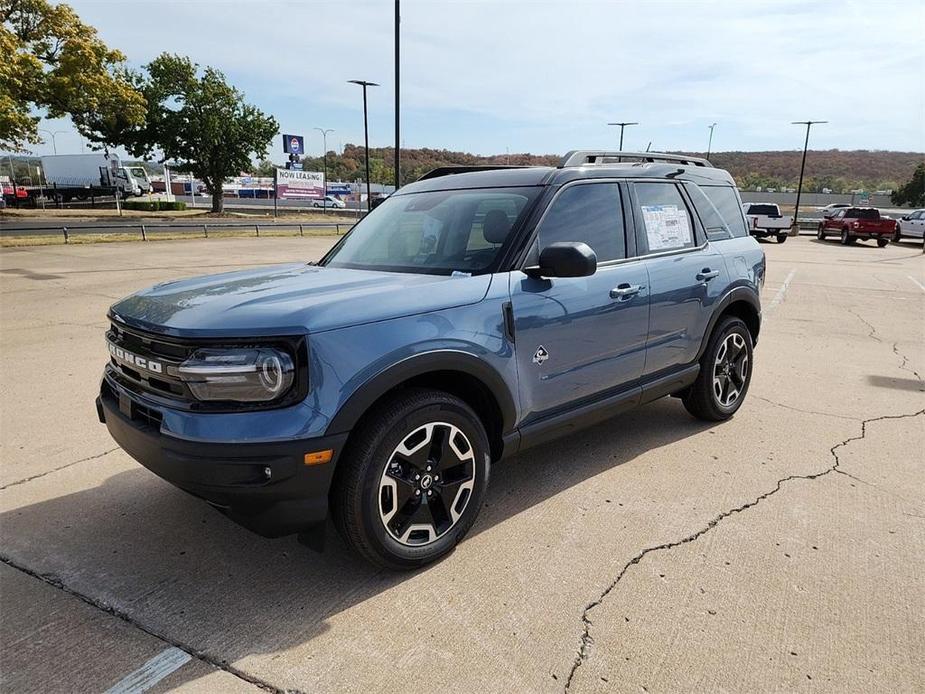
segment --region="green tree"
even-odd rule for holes
[[[53,5],[45,0],[0,0],[0,148],[21,152],[27,144],[41,143],[37,128],[40,119],[36,112],[44,110],[48,117],[55,118],[70,115],[79,131],[92,139],[91,121],[119,118],[128,127],[137,126],[144,120],[144,99],[127,78],[122,65],[125,58],[121,52],[108,48],[98,37],[95,29],[83,23],[67,4]]]
[[[891,199],[894,204],[901,205],[908,205],[914,207],[921,207],[925,206],[925,161],[917,166],[910,180],[892,193]]]
[[[147,103],[147,118],[143,128],[122,133],[126,138],[120,143],[137,156],[150,156],[156,148],[163,154],[163,160],[176,161],[176,170],[192,173],[206,185],[212,196],[212,212],[223,212],[223,184],[225,179],[252,168],[252,156],[266,157],[267,148],[278,129],[277,121],[245,101],[242,93],[227,83],[221,71],[208,67],[202,70],[188,58],[164,53],[146,67],[148,76],[140,81],[141,89]]]

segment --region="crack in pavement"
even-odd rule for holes
[[[53,473],[63,470],[80,463],[101,458],[121,449],[119,447],[115,447],[98,454],[97,454],[71,462],[41,473],[36,474],[20,480],[14,481],[0,487],[0,491],[32,481]]]
[[[224,671],[263,690],[277,694],[298,694],[300,690],[282,689],[273,685],[268,682],[235,667],[226,661],[213,656],[180,641],[175,640],[140,622],[119,608],[87,595],[67,585],[56,575],[48,573],[43,574],[28,568],[5,554],[0,553],[0,562],[80,600],[84,603],[113,616],[149,635],[163,642],[181,650],[198,660],[217,669]]]
[[[872,324],[850,308],[849,309],[845,309],[868,327],[870,331],[868,337],[872,338],[878,342],[883,342],[878,335],[877,337],[877,330]]]
[[[859,417],[854,417],[847,415],[843,415],[820,411],[803,409],[788,405],[760,396],[750,393],[750,398],[758,399],[778,407],[802,413],[848,420],[858,422],[863,420]]]
[[[900,364],[899,369],[907,371],[911,373],[921,382],[923,382],[922,376],[912,368],[908,368],[909,360],[905,354],[899,351],[897,342],[894,342],[892,346],[893,353],[902,359],[902,364]]]
[[[590,648],[593,641],[590,631],[593,624],[590,618],[591,611],[598,607],[616,587],[632,566],[639,564],[647,554],[662,550],[668,550],[695,541],[717,526],[721,521],[734,514],[743,512],[780,491],[784,483],[793,480],[814,480],[833,472],[843,472],[838,469],[840,461],[837,451],[855,441],[865,439],[867,432],[867,426],[873,422],[891,419],[903,419],[925,415],[925,409],[910,414],[888,415],[861,420],[861,434],[850,437],[829,448],[834,461],[828,468],[816,473],[791,475],[779,480],[773,488],[746,503],[721,513],[713,518],[703,527],[682,539],[645,548],[625,564],[615,578],[596,599],[586,605],[582,614],[583,631],[575,658],[564,686],[564,692],[569,692],[574,676],[590,655]]]

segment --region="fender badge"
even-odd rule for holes
[[[546,361],[549,357],[549,353],[547,351],[544,346],[540,345],[537,349],[533,357],[532,361],[536,364],[540,365]]]

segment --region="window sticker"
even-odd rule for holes
[[[686,210],[680,209],[675,205],[655,205],[651,206],[641,206],[647,236],[649,251],[655,251],[673,249],[686,246],[692,242],[692,231]]]

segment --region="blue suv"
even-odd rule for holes
[[[692,415],[708,421],[726,420],[740,407],[748,390],[761,318],[759,294],[765,275],[765,255],[748,232],[732,176],[701,159],[662,153],[569,152],[558,167],[461,167],[438,169],[400,190],[364,218],[317,263],[304,262],[157,284],[111,306],[107,364],[97,402],[98,414],[120,446],[151,471],[262,535],[297,534],[317,546],[320,527],[330,514],[348,544],[373,563],[393,568],[416,568],[450,551],[473,524],[486,492],[491,463],[666,395],[678,396]]]

